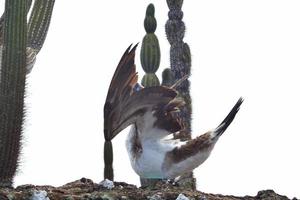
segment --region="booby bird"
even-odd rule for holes
[[[131,126],[126,142],[126,146],[132,167],[137,174],[142,178],[155,179],[173,179],[187,172],[191,171],[203,163],[209,156],[219,138],[232,122],[244,99],[239,99],[227,116],[215,129],[188,141],[183,141],[167,138],[177,132],[184,130],[181,121],[176,113],[184,103],[177,95],[175,88],[177,84],[173,87],[155,86],[156,87],[142,88],[137,82],[138,78],[134,61],[136,45],[131,50],[131,45],[125,52],[122,57],[113,76],[108,92],[104,109],[104,132],[113,138],[126,127]]]

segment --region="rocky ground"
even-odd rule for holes
[[[240,197],[219,195],[217,194],[207,194],[202,192],[182,189],[180,187],[165,183],[160,183],[153,187],[149,188],[137,188],[136,186],[120,182],[114,182],[106,181],[99,184],[83,177],[82,179],[69,183],[60,187],[45,186],[23,185],[16,188],[6,188],[0,189],[0,200],[223,200],[289,200],[286,196],[279,195],[271,190],[260,191],[255,197],[248,196]],[[293,200],[297,200],[295,197]]]

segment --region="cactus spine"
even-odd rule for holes
[[[154,16],[155,12],[155,8],[153,4],[149,4],[146,11],[146,16],[144,20],[144,27],[146,31],[147,34],[143,38],[141,50],[140,57],[142,67],[145,72],[146,73],[142,79],[142,85],[145,87],[157,86],[160,85],[159,79],[158,78],[155,73],[158,70],[160,62],[160,49],[159,42],[154,32],[155,32],[157,25],[157,24],[156,20]]]
[[[25,69],[26,63],[26,1],[12,0],[6,0],[5,3],[4,34],[4,44],[2,62],[0,89],[1,107],[0,128],[0,186],[4,187],[11,186],[17,167],[20,148],[20,144],[24,112],[24,98],[26,73]]]
[[[30,9],[32,0],[6,0],[5,5],[5,12],[0,21],[0,66],[1,71],[0,76],[0,159],[0,187],[8,187],[12,185],[14,176],[17,169],[22,136],[22,129],[24,118],[24,101],[26,74],[29,73],[34,63],[36,55],[40,50],[44,42],[48,29],[55,0],[36,0],[31,15],[28,30],[27,27],[27,14]]]
[[[166,0],[169,8],[168,19],[166,23],[165,27],[167,38],[171,46],[170,49],[170,59],[171,69],[174,75],[175,81],[181,78],[186,75],[190,75],[191,67],[191,55],[189,46],[183,40],[185,33],[185,25],[182,20],[183,16],[182,8],[183,0]],[[191,138],[191,117],[192,109],[191,104],[190,89],[190,82],[187,80],[177,87],[180,96],[185,100],[186,104],[179,113],[180,117],[183,121],[184,127],[185,125],[185,130],[182,131],[177,135],[174,137],[183,140],[187,140]],[[195,181],[192,177],[192,174],[189,174],[187,179],[187,183],[191,188],[195,189]]]

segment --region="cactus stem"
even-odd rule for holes
[[[5,3],[4,34],[4,44],[1,67],[0,92],[0,170],[0,186],[11,186],[15,174],[17,169],[21,142],[21,137],[24,113],[24,98],[25,88],[26,72],[25,68],[26,64],[26,15],[27,1],[11,0],[6,0]]]

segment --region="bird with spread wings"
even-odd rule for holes
[[[209,156],[216,142],[232,122],[244,99],[240,98],[224,120],[215,129],[188,141],[181,141],[169,137],[175,133],[184,130],[180,118],[176,114],[184,103],[178,96],[175,87],[183,81],[182,79],[172,87],[157,86],[146,88],[141,87],[137,82],[138,78],[134,61],[137,44],[133,48],[129,47],[123,55],[116,69],[110,84],[104,107],[104,134],[106,140],[111,140],[126,127],[131,126],[126,142],[126,146],[133,170],[142,178],[165,179],[172,179],[192,170],[204,162]]]

